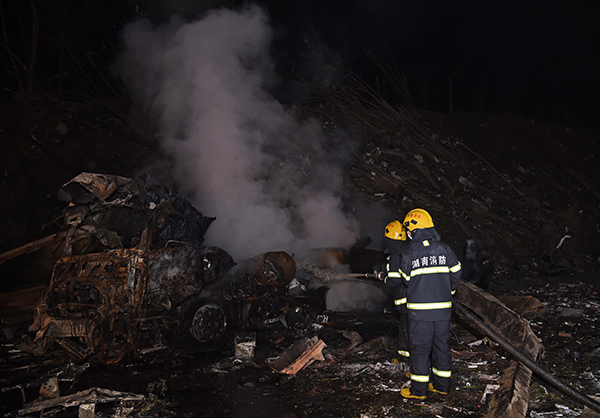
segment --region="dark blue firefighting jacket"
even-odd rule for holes
[[[406,294],[407,288],[403,279],[397,275],[393,277],[388,276],[390,271],[398,271],[400,264],[401,253],[407,251],[410,243],[409,241],[393,240],[389,238],[385,237],[385,247],[384,254],[388,256],[386,262],[385,269],[388,275],[384,281],[387,286],[393,289],[394,306],[398,309],[406,305]]]
[[[413,238],[406,250],[402,252],[399,261],[390,259],[388,266],[388,276],[385,282],[403,280],[407,287],[406,303],[409,314],[409,320],[418,321],[438,321],[451,319],[452,297],[458,286],[462,274],[461,265],[452,249],[442,241],[436,230],[432,228],[417,229],[413,231]]]

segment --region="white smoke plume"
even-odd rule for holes
[[[147,19],[128,24],[124,31],[124,50],[117,66],[119,73],[131,90],[144,105],[155,122],[163,148],[175,161],[175,175],[183,194],[206,216],[216,216],[206,235],[206,243],[223,248],[238,261],[268,251],[284,251],[297,254],[314,247],[347,247],[355,242],[359,233],[358,223],[343,210],[342,194],[343,188],[340,161],[335,161],[318,121],[298,119],[293,110],[285,107],[268,93],[276,79],[269,51],[272,35],[267,16],[262,9],[254,5],[236,11],[224,9],[210,11],[197,21],[185,22],[172,19],[169,23],[154,27]]]
[[[363,309],[368,310],[375,310],[383,307],[388,299],[388,295],[382,290],[382,287],[373,283],[356,281],[347,281],[349,282],[336,283],[329,285],[330,289],[327,293],[326,298],[326,303],[327,309],[338,312],[346,312]]]

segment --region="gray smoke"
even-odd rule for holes
[[[183,194],[205,215],[216,217],[206,236],[206,243],[223,248],[238,260],[269,251],[284,251],[297,254],[314,247],[348,247],[356,241],[359,233],[358,223],[343,210],[341,161],[344,153],[333,153],[318,121],[298,119],[294,110],[284,106],[268,92],[276,80],[273,61],[269,53],[272,34],[266,14],[257,5],[235,11],[224,9],[210,11],[199,20],[187,23],[173,18],[168,24],[153,26],[147,19],[128,24],[124,31],[124,50],[116,68],[133,93],[144,105],[155,124],[164,150],[175,162],[175,176]],[[350,144],[343,144],[342,149],[350,149]]]
[[[363,309],[368,310],[373,310],[380,309],[385,306],[388,296],[381,287],[383,286],[367,282],[353,281],[332,284],[326,296],[326,303],[327,309],[338,312],[346,312]]]

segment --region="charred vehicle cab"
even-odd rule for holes
[[[68,229],[64,233],[62,256],[55,264],[47,291],[35,309],[34,321],[29,330],[35,333],[35,342],[45,350],[56,343],[79,358],[92,358],[102,362],[116,362],[128,354],[135,355],[165,346],[167,335],[184,335],[199,343],[211,343],[220,340],[228,326],[246,330],[279,314],[282,303],[285,287],[295,276],[295,262],[284,252],[262,254],[237,265],[224,249],[202,245],[204,235],[214,218],[205,217],[186,200],[160,184],[148,174],[133,179],[112,175],[82,173],[62,187],[58,194],[59,200],[69,203],[63,214]]]

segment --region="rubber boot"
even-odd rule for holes
[[[411,388],[402,388],[400,393],[402,397],[409,399],[415,399],[422,400],[426,399],[426,396],[419,396],[411,394],[410,389]]]
[[[448,393],[446,392],[440,391],[434,388],[433,383],[430,382],[428,388],[429,392],[435,393],[443,395],[448,395]]]

